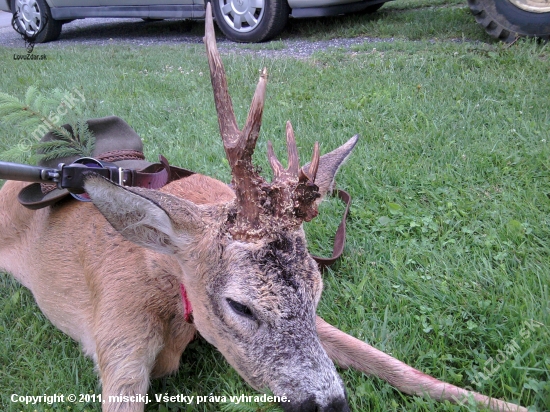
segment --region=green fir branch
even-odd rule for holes
[[[87,122],[78,120],[72,128],[73,133],[68,140],[65,136],[58,135],[58,139],[46,142],[38,142],[35,146],[38,151],[41,155],[41,159],[44,161],[56,159],[73,156],[84,157],[91,157],[95,146],[95,140],[93,134],[89,129]],[[53,134],[58,134],[55,130]]]
[[[0,154],[0,159],[20,159],[24,158],[33,159],[38,158],[45,161],[72,156],[82,157],[91,156],[95,145],[95,138],[89,129],[87,122],[80,120],[69,123],[69,131],[58,124],[64,116],[53,110],[63,104],[65,92],[57,88],[47,95],[43,94],[34,86],[30,86],[25,93],[24,103],[16,97],[0,92],[0,121],[15,128],[27,136],[21,139],[26,142]],[[49,142],[38,141],[37,130],[41,135],[48,131],[57,138]],[[75,112],[75,108],[71,106],[71,111]]]

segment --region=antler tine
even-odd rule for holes
[[[204,41],[206,45],[212,84],[219,125],[224,145],[229,161],[232,166],[241,160],[250,161],[259,135],[264,106],[267,81],[267,68],[263,69],[254,95],[252,100],[247,119],[242,131],[238,129],[231,98],[229,94],[225,69],[218,51],[216,42],[211,9],[211,5],[207,4],[205,20],[205,34]]]
[[[274,179],[280,176],[281,176],[284,171],[284,169],[281,163],[277,158],[274,152],[273,146],[271,141],[268,141],[267,145],[268,151],[268,159],[270,164],[273,171]]]
[[[286,137],[288,161],[288,166],[285,170],[281,163],[277,158],[274,152],[271,141],[268,142],[268,158],[274,174],[274,179],[286,175],[292,177],[298,177],[299,167],[299,160],[296,141],[293,129],[290,121],[287,121],[286,126]]]
[[[207,3],[205,22],[205,35],[204,40],[206,47],[216,108],[218,116],[218,121],[221,135],[224,142],[225,147],[226,143],[234,144],[238,141],[240,135],[234,112],[231,98],[228,91],[227,81],[224,66],[218,51],[216,42],[211,8],[211,4]]]
[[[309,169],[309,180],[313,183],[315,182],[320,160],[320,152],[319,143],[320,142],[316,141],[314,147],[311,163]]]
[[[315,182],[320,160],[320,155],[319,142],[315,142],[312,157],[311,163],[309,164],[307,172],[305,171],[303,166],[300,170],[300,174],[299,179],[302,180],[306,179],[313,183]]]
[[[267,74],[267,68],[264,67],[261,74],[252,100],[245,125],[243,129],[243,140],[245,140],[246,147],[249,149],[251,156],[255,146],[259,135],[262,119],[265,99],[268,75]]]
[[[294,131],[290,121],[287,121],[286,126],[287,149],[288,157],[288,164],[287,171],[293,175],[297,175],[299,170],[299,161],[296,141]]]

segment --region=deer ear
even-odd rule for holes
[[[164,254],[175,254],[178,250],[182,250],[202,234],[201,228],[205,226],[202,221],[200,208],[191,202],[154,190],[138,188],[126,188],[118,185],[100,176],[95,175],[87,178],[85,185],[85,189],[94,204],[110,224],[125,238],[139,245]]]
[[[326,194],[332,191],[336,174],[340,168],[350,155],[359,138],[359,135],[355,135],[343,145],[336,149],[320,157],[317,174],[315,179],[315,183],[319,188],[321,196],[320,200],[324,198]],[[303,169],[307,174],[309,171],[310,162],[303,166]]]

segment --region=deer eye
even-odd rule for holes
[[[246,317],[250,319],[255,319],[255,317],[253,313],[249,307],[245,305],[235,301],[229,298],[226,298],[227,302],[233,311],[237,314],[241,316]]]

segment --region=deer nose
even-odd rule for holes
[[[346,399],[342,397],[343,398],[338,398],[333,400],[330,404],[325,407],[321,407],[317,409],[317,411],[322,412],[350,412],[350,408],[349,407]]]
[[[285,412],[350,412],[349,406],[345,397],[340,397],[332,399],[329,403],[325,405],[321,405],[316,401],[314,397],[311,397],[306,400],[298,404],[290,404],[282,405]]]

